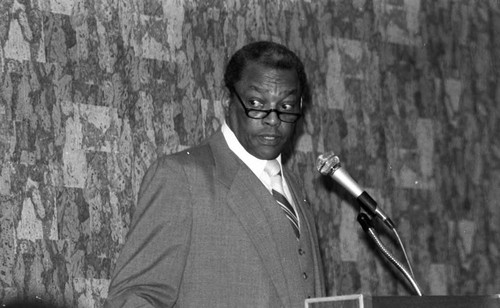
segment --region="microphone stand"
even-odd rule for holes
[[[411,270],[411,266],[408,259],[403,245],[397,232],[394,227],[392,229],[396,236],[400,245],[402,248],[407,262],[411,272],[411,275],[407,270],[389,251],[381,241],[375,231],[375,229],[370,218],[366,213],[360,212],[358,215],[357,219],[363,229],[367,234],[374,242],[381,253],[401,272],[410,283],[414,290],[418,296],[422,296],[421,290],[413,276],[413,272]]]

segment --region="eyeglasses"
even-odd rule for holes
[[[302,115],[301,113],[296,113],[284,112],[274,108],[265,110],[259,109],[248,108],[243,102],[239,94],[233,89],[232,91],[236,96],[244,109],[247,117],[254,119],[262,119],[267,117],[270,113],[274,111],[277,115],[280,120],[287,123],[293,123],[297,121]],[[302,97],[301,99],[300,105],[302,105]]]

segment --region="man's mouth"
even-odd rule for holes
[[[278,135],[260,135],[258,136],[261,143],[268,145],[276,145],[280,143],[281,139],[282,138]]]

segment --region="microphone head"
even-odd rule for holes
[[[331,151],[325,153],[318,156],[316,163],[316,168],[321,174],[326,175],[333,175],[333,173],[341,167],[340,160],[334,153],[335,152]]]

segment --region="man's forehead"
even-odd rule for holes
[[[299,90],[298,84],[290,87],[281,87],[277,84],[270,85],[268,84],[264,86],[262,86],[252,84],[248,85],[247,89],[250,90],[263,94],[269,93],[273,93],[277,95],[289,95],[296,94],[300,91]]]

